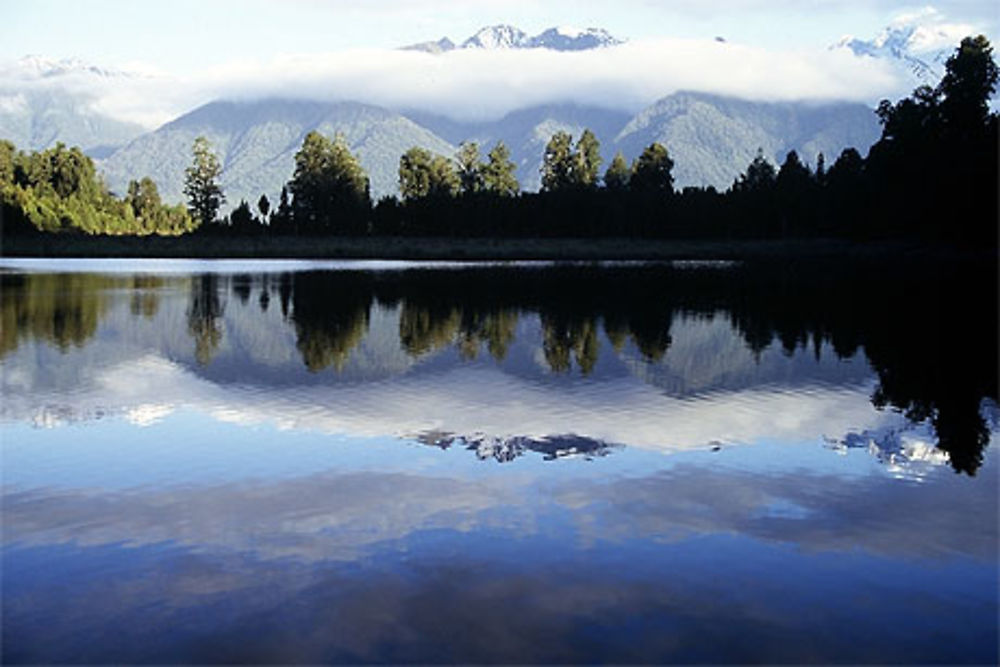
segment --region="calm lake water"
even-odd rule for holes
[[[992,269],[967,265],[749,266],[720,263],[570,265],[18,260],[1,260],[2,648],[5,663],[733,662],[994,663],[998,660],[997,298]]]

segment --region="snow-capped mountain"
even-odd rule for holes
[[[460,48],[487,49],[499,49],[522,48],[527,47],[530,38],[525,32],[511,25],[496,25],[482,28],[462,43]]]
[[[893,477],[918,481],[926,477],[936,469],[948,464],[950,458],[947,452],[935,446],[936,437],[932,428],[927,422],[915,423],[900,422],[873,429],[848,433],[842,440],[829,443],[828,447],[840,453],[853,449],[864,449],[881,464],[885,466],[887,470]]]
[[[613,36],[604,29],[596,28],[578,29],[564,26],[562,27],[550,28],[529,40],[529,48],[544,48],[562,51],[584,50],[612,46],[624,43],[624,41]]]
[[[443,449],[448,449],[453,446],[474,452],[479,460],[494,460],[500,463],[508,463],[530,452],[540,453],[548,461],[566,458],[580,457],[589,460],[594,458],[606,456],[621,445],[610,444],[590,438],[571,434],[540,437],[517,436],[513,437],[498,437],[480,433],[467,436],[433,432],[416,435],[414,439],[418,442]]]
[[[844,36],[829,49],[849,49],[854,55],[889,60],[905,70],[914,84],[935,86],[943,75],[945,62],[963,38],[974,32],[972,26],[962,24],[944,23],[938,14],[931,12],[903,18],[887,26],[872,39],[860,39],[850,35]]]
[[[539,48],[560,51],[576,51],[607,47],[624,43],[624,40],[614,37],[606,30],[599,28],[580,29],[569,27],[555,27],[547,29],[536,35],[530,36],[522,30],[512,25],[501,24],[482,28],[473,35],[457,45],[447,37],[434,41],[428,41],[403,47],[404,50],[417,50],[432,53],[439,53],[459,49],[484,49],[488,50],[509,49],[530,49]]]
[[[123,82],[135,82],[145,77],[143,73],[102,67],[77,59],[54,59],[36,55],[29,55],[0,66],[0,138],[11,141],[21,149],[42,150],[61,142],[71,146],[78,146],[93,157],[101,159],[146,131],[141,125],[115,118],[93,104],[101,91],[111,89]]]

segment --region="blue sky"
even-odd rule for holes
[[[533,33],[554,25],[597,26],[629,39],[658,38],[711,38],[718,35],[735,42],[766,48],[790,48],[830,44],[846,33],[870,38],[896,16],[921,9],[924,4],[873,0],[726,0],[721,2],[629,0],[603,1],[466,0],[458,3],[427,0],[390,0],[363,2],[353,0],[175,0],[168,2],[139,2],[119,0],[33,0],[29,2],[0,1],[0,17],[7,28],[0,43],[0,60],[12,60],[30,53],[60,58],[73,57],[108,65],[141,62],[172,73],[191,73],[202,67],[248,58],[265,59],[288,53],[317,53],[364,47],[388,48],[447,35],[456,40],[465,38],[484,25],[507,22]],[[993,1],[949,0],[933,4],[946,20],[970,24],[992,35],[1000,21]]]

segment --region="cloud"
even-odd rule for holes
[[[449,529],[472,532],[500,529],[522,539],[540,533],[558,508],[572,516],[572,533],[584,545],[633,541],[680,542],[697,535],[742,535],[761,542],[793,544],[810,551],[850,552],[860,550],[889,557],[942,559],[957,555],[993,563],[997,552],[997,523],[978,519],[996,515],[996,458],[989,458],[979,485],[944,470],[919,485],[882,477],[827,474],[807,469],[760,473],[722,465],[685,463],[635,476],[574,476],[571,480],[520,470],[501,475],[467,477],[420,469],[419,461],[403,462],[403,471],[343,471],[334,457],[326,457],[327,470],[288,478],[243,478],[212,484],[171,483],[112,490],[63,485],[10,488],[3,497],[6,540],[23,546],[72,543],[83,546],[118,544],[136,546],[170,542],[206,553],[251,552],[260,559],[296,558],[305,561],[356,558],[370,547],[387,546],[418,532]],[[231,526],[250,526],[250,530],[232,530]]]
[[[924,54],[942,50],[953,49],[964,37],[981,32],[971,23],[948,21],[943,13],[931,5],[917,10],[901,13],[894,17],[884,35],[893,30],[913,30],[906,42],[907,49],[916,54]]]
[[[59,95],[63,104],[82,114],[103,114],[119,120],[134,122],[149,128],[156,127],[188,109],[194,101],[189,82],[146,64],[135,62],[124,68],[105,68],[73,59],[55,60],[39,56],[28,56],[12,63],[0,64],[0,112],[21,113],[31,110],[29,97]]]
[[[620,480],[496,477],[475,479],[425,475],[324,473],[285,481],[106,493],[99,490],[45,489],[4,496],[7,572],[18,573],[4,592],[11,653],[38,663],[90,662],[279,663],[439,661],[472,662],[593,662],[596,652],[624,662],[712,660],[720,663],[752,661],[764,652],[782,662],[807,662],[819,655],[860,663],[946,661],[958,647],[995,647],[996,470],[989,470],[979,485],[948,474],[921,488],[869,478],[855,480],[806,472],[767,477],[723,469],[684,468]],[[804,508],[805,516],[775,516],[772,508],[783,504]]]
[[[776,51],[709,40],[643,40],[611,48],[568,53],[537,49],[500,51],[459,50],[439,55],[394,50],[361,50],[313,55],[284,56],[267,62],[232,63],[209,70],[198,83],[202,90],[229,97],[274,95],[356,100],[400,109],[413,108],[441,112],[463,118],[488,119],[525,106],[568,101],[635,112],[676,90],[697,90],[760,100],[839,99],[872,101],[898,85],[893,72],[879,63],[866,62],[846,54],[826,51]]]
[[[419,52],[382,49],[363,49],[314,54],[281,55],[271,59],[231,61],[188,77],[176,77],[138,64],[102,77],[87,67],[71,68],[56,75],[29,76],[17,65],[0,69],[0,92],[61,88],[86,100],[94,110],[151,127],[212,99],[278,96],[332,100],[352,100],[395,108],[433,111],[465,119],[489,119],[526,106],[560,102],[574,102],[635,112],[676,90],[696,90],[759,100],[835,99],[871,102],[901,88],[895,73],[885,64],[823,49],[804,51],[773,50],[711,40],[659,39],[638,41],[612,48],[568,53],[538,49],[502,51],[459,50],[436,56]]]

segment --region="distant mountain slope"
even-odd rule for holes
[[[254,204],[262,192],[273,200],[294,173],[294,155],[308,131],[315,129],[331,137],[341,131],[371,177],[373,199],[396,192],[400,154],[416,145],[451,158],[462,140],[478,141],[484,161],[487,151],[500,139],[510,148],[522,189],[530,192],[540,187],[540,167],[546,142],[557,131],[567,131],[577,139],[585,128],[591,129],[601,142],[604,169],[617,149],[631,161],[654,140],[667,146],[675,162],[674,173],[677,186],[712,185],[719,189],[728,188],[761,148],[768,158],[779,164],[788,150],[794,149],[813,166],[820,151],[831,164],[845,147],[854,146],[864,153],[880,134],[875,113],[861,104],[762,103],[698,93],[679,93],[666,97],[633,117],[624,112],[577,105],[544,105],[516,111],[491,122],[465,122],[426,112],[397,113],[380,107],[351,102],[328,103],[274,99],[251,102],[215,102],[199,108],[126,145],[100,164],[112,190],[123,192],[129,180],[149,175],[157,182],[166,201],[183,202],[183,172],[191,161],[191,146],[196,136],[208,136],[223,164],[222,182],[231,208],[242,198]]]
[[[593,131],[601,143],[602,173],[618,149],[631,161],[654,141],[666,145],[675,163],[674,174],[678,187],[711,185],[721,190],[728,188],[755,156],[759,147],[777,165],[792,148],[813,166],[821,151],[830,164],[845,147],[854,147],[864,154],[879,136],[879,126],[874,112],[863,104],[763,103],[700,93],[680,92],[664,98],[632,117],[621,111],[574,105],[545,105],[512,112],[495,122],[465,123],[430,113],[405,112],[407,116],[455,145],[467,139],[479,142],[483,155],[499,139],[511,149],[523,190],[537,190],[540,186],[540,168],[545,145],[556,131],[567,131],[577,140],[585,127]]]
[[[580,29],[568,27],[555,27],[547,29],[532,37],[522,30],[512,25],[501,24],[482,28],[456,46],[447,36],[435,41],[427,41],[402,47],[403,50],[416,50],[431,53],[440,53],[457,49],[527,49],[540,48],[559,51],[579,51],[623,44],[624,40],[614,37],[606,30],[599,28]]]
[[[701,93],[680,92],[661,99],[635,116],[614,139],[614,149],[620,149],[629,158],[639,154],[644,147],[656,140],[667,147],[675,163],[674,175],[677,186],[711,185],[721,190],[728,188],[754,157],[759,147],[775,164],[780,164],[789,150],[795,149],[813,167],[820,152],[830,165],[845,147],[856,147],[863,155],[881,134],[877,119],[871,109],[862,104],[842,103],[756,102]]]
[[[629,120],[630,115],[621,111],[569,104],[538,106],[512,112],[498,120],[478,123],[456,121],[444,116],[420,112],[405,112],[408,117],[456,145],[466,140],[479,142],[484,161],[488,151],[501,139],[511,151],[512,159],[518,167],[517,175],[523,190],[537,190],[540,186],[540,169],[545,146],[555,131],[567,131],[577,140],[584,129],[590,128],[602,143],[602,152],[606,165],[613,156],[612,140]]]
[[[300,148],[305,135],[313,129],[331,137],[342,132],[353,151],[358,155],[370,178],[373,198],[397,192],[397,170],[400,155],[412,146],[421,146],[434,152],[450,156],[456,151],[454,146],[403,116],[382,108],[353,102],[332,103],[271,99],[253,102],[213,102],[186,114],[120,149],[102,163],[101,168],[113,190],[122,192],[130,180],[149,174],[158,184],[166,201],[183,201],[183,171],[191,162],[191,146],[196,136],[203,135],[210,140],[223,166],[221,181],[231,208],[243,198],[254,204],[263,193],[273,200],[294,172],[294,155]]]

